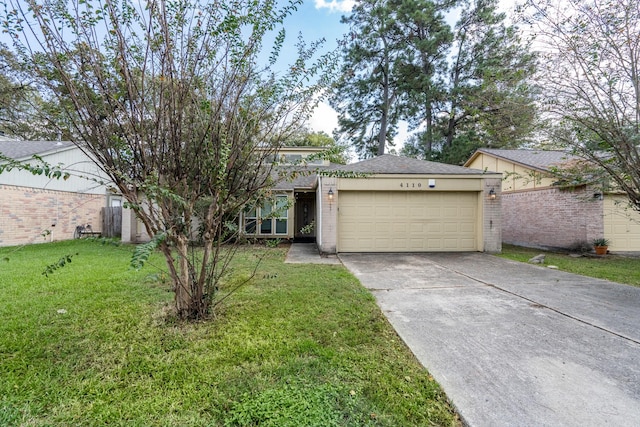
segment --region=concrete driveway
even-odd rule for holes
[[[340,259],[374,295],[390,322],[417,357],[442,386],[465,422],[471,426],[640,426],[640,288],[574,275],[543,267],[514,262],[481,253],[458,254],[341,254]]]

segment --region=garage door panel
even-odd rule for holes
[[[409,252],[432,251],[476,251],[477,215],[477,193],[397,192],[370,192],[342,191],[339,196],[338,227],[338,250],[342,252]]]
[[[422,250],[423,248],[424,243],[422,239],[410,239],[408,242],[410,248],[417,251]]]
[[[395,222],[397,223],[390,224],[391,230],[394,234],[397,234],[404,235],[411,231],[411,230],[408,229],[408,224]]]
[[[604,236],[612,241],[608,248],[613,251],[640,251],[640,213],[629,208],[627,199],[623,196],[619,195],[607,195],[604,201]]]
[[[456,223],[445,223],[443,228],[444,232],[449,233],[457,233],[459,228],[459,225]]]
[[[448,207],[443,209],[443,213],[446,217],[453,218],[455,217],[456,219],[459,215],[459,209],[456,207]]]
[[[476,214],[476,209],[466,208],[462,207],[464,208],[460,208],[460,210],[459,215],[464,218],[469,218],[467,219],[475,218]]]
[[[442,227],[442,224],[440,223],[435,223],[431,222],[433,223],[426,224],[426,232],[429,233],[436,234],[440,232]]]
[[[426,217],[429,218],[429,217],[434,218],[438,218],[442,216],[441,211],[439,207],[428,207],[426,213]]]
[[[463,233],[474,233],[475,231],[475,225],[471,224],[464,223],[460,224],[460,231]]]
[[[475,239],[462,239],[460,240],[461,246],[462,248],[466,248],[465,250],[471,251],[475,250],[476,246],[476,242]]]

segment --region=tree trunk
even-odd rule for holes
[[[455,108],[455,104],[452,104],[452,109],[452,110],[449,116],[447,129],[446,134],[446,139],[445,146],[450,148],[453,144],[454,135],[455,131],[455,112],[453,108]]]
[[[427,100],[425,108],[426,110],[426,115],[425,119],[426,123],[426,129],[424,143],[424,147],[425,157],[430,160],[433,146],[433,117],[431,101]]]
[[[177,275],[174,279],[175,293],[175,305],[178,317],[184,319],[192,318],[194,314],[192,310],[194,306],[194,296],[191,291],[191,287],[189,269],[189,265],[187,256],[188,252],[188,240],[187,236],[178,236],[176,243],[176,249],[178,253],[178,266]]]
[[[376,155],[381,157],[385,152],[385,146],[387,137],[388,117],[390,108],[389,79],[389,59],[386,44],[386,40],[383,40],[385,48],[385,54],[383,70],[383,98],[382,100],[380,128],[378,136],[378,143]]]
[[[388,114],[388,108],[383,107],[383,108],[378,139],[378,143],[376,155],[379,156],[383,155],[385,151],[386,135],[386,131],[388,120],[387,116]],[[389,89],[385,88],[385,92]]]

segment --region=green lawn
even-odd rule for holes
[[[640,286],[640,258],[636,257],[628,257],[609,254],[604,256],[595,256],[573,257],[567,254],[557,253],[509,245],[503,245],[503,251],[499,256],[517,261],[526,262],[534,256],[542,253],[546,254],[545,261],[545,265],[555,265],[561,270],[582,275],[604,279],[636,286]]]
[[[228,300],[217,320],[192,324],[177,324],[166,315],[172,296],[157,271],[163,261],[158,257],[139,272],[127,269],[132,247],[103,246],[89,240],[0,249],[0,425],[42,426],[73,425],[176,426],[391,426],[460,425],[438,385],[413,357],[384,318],[371,295],[341,266],[283,264],[285,249],[247,248],[239,252],[234,271],[241,279],[260,256],[265,256],[255,279]],[[70,264],[46,277],[40,273],[63,255],[75,253]]]

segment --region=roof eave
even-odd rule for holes
[[[525,163],[502,156],[493,153],[487,152],[479,148],[474,155],[470,158],[468,162],[475,158],[481,154],[487,155],[501,160],[507,161],[511,163],[516,164],[529,169],[534,169],[540,172],[544,172],[546,173],[550,172],[549,169]],[[465,165],[466,167],[466,162]]]

